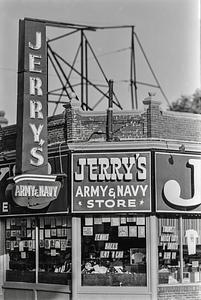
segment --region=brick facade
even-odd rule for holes
[[[113,141],[120,141],[142,139],[155,139],[172,140],[194,142],[201,142],[201,116],[196,114],[174,112],[161,110],[160,103],[150,96],[143,101],[145,106],[144,111],[139,112],[133,111],[113,111]],[[48,144],[63,142],[71,143],[72,142],[86,142],[101,141],[106,139],[106,112],[84,112],[79,109],[79,103],[73,101],[66,104],[64,113],[53,117],[49,117],[48,122]],[[4,152],[7,151],[15,150],[16,137],[16,124],[2,128],[0,126],[0,151]]]
[[[169,286],[159,287],[158,290],[158,300],[200,300],[201,298],[201,287],[200,285],[194,286],[196,285],[190,285],[184,286],[180,285],[177,285],[173,286]]]

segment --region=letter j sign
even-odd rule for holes
[[[193,155],[173,153],[161,153],[157,152],[156,155],[155,166],[156,174],[156,178],[155,182],[156,186],[156,211],[161,212],[180,212],[201,213],[201,156],[197,155]]]

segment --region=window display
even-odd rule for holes
[[[179,246],[179,219],[169,219],[163,218],[165,219],[159,219],[159,244],[158,248],[159,262],[159,284],[163,284],[167,283],[171,284],[179,282],[180,267]]]
[[[181,217],[181,219],[173,218],[174,219],[167,218],[159,219],[159,244],[158,248],[159,262],[159,284],[169,284],[186,283],[190,283],[201,282],[201,220],[195,219],[185,218]],[[181,247],[183,247],[183,255],[181,258]],[[182,226],[179,229],[179,221],[181,221]],[[182,245],[179,244],[182,239]]]
[[[94,217],[82,217],[82,285],[95,286],[147,286],[146,247],[146,222],[145,217],[127,216],[121,216],[101,217],[98,216]]]
[[[10,218],[6,219],[6,249],[8,260],[6,274],[6,280],[9,281],[37,282],[46,283],[63,284],[68,285],[71,279],[71,243],[72,239],[71,234],[71,218],[64,216],[50,216],[46,217]],[[39,257],[39,261],[36,261],[36,257]]]
[[[195,219],[183,218],[183,251],[184,268],[183,271],[183,282],[187,282],[186,283],[190,282],[192,283],[201,282],[201,220],[199,219]]]

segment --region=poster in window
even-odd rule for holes
[[[67,247],[67,240],[61,240],[61,251],[65,251]]]
[[[118,248],[118,243],[105,243],[105,250],[117,250]]]
[[[109,234],[102,233],[98,233],[96,234],[95,235],[95,241],[108,241],[109,239]]]
[[[101,217],[97,218],[99,217],[95,217],[94,220],[94,224],[97,225],[101,225],[102,223],[102,218]]]
[[[93,217],[85,217],[85,226],[93,226]]]
[[[65,237],[67,234],[67,229],[66,228],[62,228],[62,237]]]
[[[44,239],[44,231],[45,230],[41,229],[39,231],[39,239],[42,240]]]
[[[54,229],[51,229],[51,235],[52,237],[57,235],[57,231],[55,227]]]
[[[83,236],[93,236],[93,227],[88,227],[84,226],[83,229]]]
[[[32,239],[35,239],[35,231],[36,230],[32,229]]]
[[[138,236],[137,231],[137,226],[129,226],[129,237],[137,237]]]
[[[127,217],[127,222],[134,223],[136,222],[136,217]]]
[[[119,226],[120,224],[120,217],[111,217],[111,226]]]
[[[109,255],[110,251],[100,251],[100,258],[109,258]]]
[[[110,217],[102,217],[102,223],[110,223],[111,219]]]
[[[56,240],[52,239],[50,241],[50,247],[53,248],[55,247],[55,241]]]
[[[8,240],[11,236],[11,231],[10,230],[6,230],[6,237]]]
[[[50,240],[49,239],[45,239],[45,249],[50,249]]]
[[[56,256],[56,249],[51,249],[50,255],[52,256]]]
[[[44,248],[45,244],[44,239],[42,240],[40,240],[39,243],[40,248]]]
[[[145,238],[145,226],[138,226],[138,238]]]
[[[32,233],[31,229],[27,229],[27,238],[31,238],[32,237]]]
[[[118,226],[118,237],[128,237],[128,226]]]
[[[137,217],[136,221],[136,225],[145,225],[145,217]]]
[[[21,257],[22,259],[26,259],[26,252],[21,252]]]
[[[57,237],[61,237],[62,235],[62,230],[63,229],[59,228],[57,230]]]
[[[60,249],[60,243],[61,245],[60,240],[61,239],[57,239],[56,241],[55,239],[55,247],[56,249]]]
[[[121,217],[120,222],[122,224],[126,224],[126,217]]]
[[[115,258],[123,258],[123,253],[125,252],[121,251],[116,251]]]

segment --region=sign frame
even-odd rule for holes
[[[192,183],[194,180],[194,175],[191,174],[191,183],[189,179],[188,182],[179,181],[177,172],[179,173],[179,171],[175,172],[175,178],[173,172],[173,178],[167,178],[165,182],[161,183],[161,180],[163,181],[163,178],[161,179],[161,175],[160,173],[162,168],[160,165],[160,171],[157,170],[158,166],[157,156],[161,155],[165,157],[165,156],[170,159],[169,165],[174,164],[177,159],[178,164],[178,157],[182,160],[186,161],[186,165],[181,167],[185,171],[189,173],[188,178],[191,171],[192,174],[194,168],[191,165],[187,166],[189,160],[198,158],[201,162],[201,155],[197,154],[189,153],[167,152],[157,151],[154,153],[155,169],[155,209],[156,213],[160,213],[181,214],[190,214],[192,215],[201,214],[201,203],[194,208],[190,209],[190,207],[184,206],[183,209],[178,208],[181,206],[175,206],[168,202],[164,193],[164,186],[168,181],[172,181],[173,183],[177,182],[179,187],[181,182],[184,185],[181,187],[180,194],[182,199],[188,201],[187,196],[184,199],[184,194],[186,191],[183,193],[183,189],[185,184],[185,190],[187,189],[186,185],[191,186],[191,191],[193,191]],[[180,173],[185,176],[188,176],[180,171]],[[163,193],[161,189],[161,188],[163,188]],[[179,198],[176,195],[175,198]],[[187,192],[190,194],[190,191]],[[166,192],[167,194],[167,187]],[[166,171],[167,174],[167,168]],[[201,173],[200,176],[201,179]]]
[[[119,151],[104,151],[98,152],[100,151],[80,152],[75,152],[71,154],[71,212],[74,213],[81,214],[85,213],[83,214],[89,213],[87,214],[98,213],[104,213],[108,214],[115,213],[150,213],[152,210],[152,204],[151,200],[152,196],[152,163],[151,165],[152,159],[152,155],[151,151],[139,151],[135,150],[127,151],[123,152],[123,150]],[[96,210],[79,210],[75,209],[74,204],[74,186],[75,188],[74,181],[74,158],[77,157],[83,157],[87,158],[91,156],[96,157],[112,155],[115,156],[124,155],[124,157],[130,155],[128,154],[133,155],[138,154],[143,155],[144,153],[147,157],[147,161],[148,169],[146,183],[147,181],[148,187],[149,198],[148,200],[147,209],[118,209],[108,210],[104,209]]]

